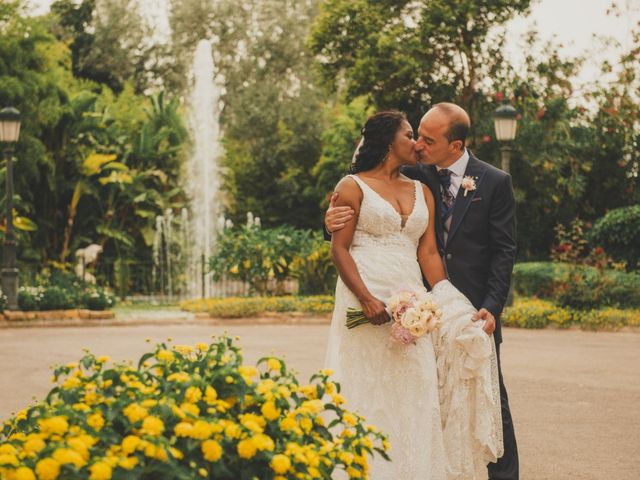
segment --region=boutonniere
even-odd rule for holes
[[[465,190],[464,195],[464,197],[466,197],[468,192],[476,190],[476,185],[475,178],[471,176],[464,176],[461,185],[464,190]]]

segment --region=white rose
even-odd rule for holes
[[[403,315],[400,320],[401,325],[405,328],[409,329],[415,322],[418,317],[419,319],[419,314],[415,308],[408,308]]]

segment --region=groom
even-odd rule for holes
[[[500,346],[502,339],[500,316],[507,298],[516,251],[515,232],[515,202],[510,175],[478,159],[464,147],[470,127],[469,115],[460,107],[451,103],[438,103],[421,118],[415,148],[419,163],[415,166],[403,168],[402,173],[429,186],[436,199],[438,218],[435,223],[438,246],[450,280],[478,309],[477,319],[485,319],[485,332],[494,333],[498,362],[504,441],[504,454],[497,463],[488,464],[489,480],[517,480],[519,476],[518,456],[515,434],[500,365]],[[334,207],[335,193],[324,221],[328,232],[339,230],[353,217],[353,211],[348,207]]]

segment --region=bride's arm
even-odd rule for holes
[[[437,247],[435,232],[435,201],[431,191],[428,187],[423,185],[423,192],[427,205],[429,213],[429,220],[427,229],[420,239],[418,247],[418,260],[423,274],[432,288],[440,281],[446,279],[446,275],[445,268]]]
[[[358,299],[361,304],[364,314],[372,324],[382,324],[389,320],[384,304],[370,293],[363,281],[358,271],[354,260],[349,250],[353,238],[363,196],[359,187],[353,179],[345,177],[337,184],[336,191],[339,195],[335,206],[349,206],[355,211],[354,218],[348,221],[343,228],[334,232],[331,241],[331,257],[336,266],[342,280]]]

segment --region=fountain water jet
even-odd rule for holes
[[[189,247],[189,270],[188,290],[190,295],[195,296],[199,294],[210,296],[210,281],[204,282],[205,287],[203,292],[201,285],[203,263],[202,259],[208,259],[213,252],[218,229],[217,220],[221,213],[219,197],[220,183],[218,160],[221,151],[219,140],[220,87],[214,81],[215,68],[212,55],[211,44],[208,40],[201,40],[198,44],[195,52],[192,69],[194,84],[190,100],[191,113],[190,123],[194,144],[193,152],[188,162],[186,187],[191,203],[190,211],[191,241]]]

